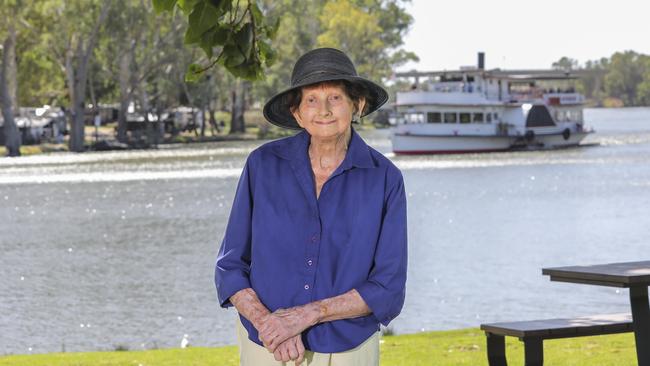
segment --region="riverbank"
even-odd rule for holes
[[[472,366],[487,365],[484,334],[480,330],[474,328],[452,331],[442,331],[382,337],[381,346],[381,366],[413,366],[424,365],[447,366]],[[92,365],[113,366],[131,365],[156,366],[188,365],[197,366],[237,366],[239,359],[236,346],[228,346],[215,348],[191,347],[184,349],[169,349],[138,351],[123,351],[76,353],[59,353],[36,355],[20,355],[0,357],[0,366],[88,366]],[[636,363],[633,334],[628,334],[545,341],[545,360],[548,364],[558,366],[584,366],[589,365],[610,366],[631,365]],[[523,364],[522,342],[508,338],[507,353],[509,364]]]
[[[144,143],[136,144],[124,150],[132,150],[155,149],[163,145],[174,145],[198,143],[232,141],[243,141],[275,139],[290,136],[297,132],[294,130],[283,129],[273,126],[265,126],[263,129],[255,125],[246,127],[246,132],[240,133],[230,134],[224,131],[213,134],[208,130],[204,136],[197,135],[191,132],[183,132],[173,137],[169,137],[162,140],[155,146],[145,146]],[[67,140],[63,143],[44,143],[36,145],[21,145],[20,150],[21,156],[25,156],[57,152],[69,152]],[[112,133],[115,127],[114,122],[106,126],[102,126],[98,134],[100,143],[101,141],[105,145],[120,145]],[[85,145],[88,151],[92,151],[103,150],[95,147],[94,127],[86,126],[85,141]],[[369,123],[362,125],[355,125],[355,130],[367,130],[377,128],[373,125]],[[5,146],[0,146],[0,158],[7,155]]]

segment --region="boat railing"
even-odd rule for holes
[[[575,92],[547,92],[540,90],[539,91],[525,92],[512,92],[507,95],[505,99],[511,102],[527,102],[542,101],[548,105],[563,105],[580,104],[584,103],[584,97],[582,94]]]
[[[542,91],[533,91],[529,92],[513,92],[509,93],[507,99],[511,102],[528,102],[536,100],[541,100],[544,95]]]
[[[543,98],[545,103],[549,105],[563,105],[580,104],[584,103],[584,97],[582,94],[575,92],[555,92],[551,93],[547,93],[543,94]]]
[[[462,104],[480,105],[489,103],[484,94],[479,93],[455,92],[418,91],[410,91],[406,92],[397,92],[396,99],[396,105],[400,106],[409,105],[443,104],[449,104],[453,105]]]

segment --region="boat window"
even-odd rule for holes
[[[491,120],[492,115],[491,113],[487,113],[486,116],[486,121],[487,123],[491,123],[492,119]]]
[[[405,122],[408,123],[423,123],[424,121],[424,117],[423,113],[408,113],[404,115]]]
[[[582,119],[581,112],[578,110],[569,110],[563,111],[560,110],[556,111],[555,116],[556,121],[563,122],[580,122]]]
[[[462,76],[454,75],[441,75],[440,77],[440,81],[443,82],[461,82],[463,81],[463,77]]]
[[[457,114],[455,113],[444,113],[444,122],[447,123],[456,123],[457,121]]]
[[[471,117],[470,119],[471,114],[469,113],[461,113],[459,114],[460,118],[460,123],[470,123],[471,121]]]
[[[427,115],[427,122],[430,123],[441,123],[441,113],[439,112],[428,112]]]
[[[498,113],[495,112],[493,118],[495,121],[498,120]]]
[[[483,123],[484,117],[483,118],[483,113],[474,113],[473,116],[473,122],[478,123]]]

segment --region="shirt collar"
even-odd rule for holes
[[[352,127],[350,143],[345,157],[340,167],[345,170],[355,167],[362,168],[371,168],[375,167],[375,163],[371,155],[369,146],[363,140]],[[297,160],[304,159],[308,161],[308,154],[307,150],[310,142],[310,134],[304,129],[290,138],[290,142],[283,151],[277,151],[281,157],[290,160]]]

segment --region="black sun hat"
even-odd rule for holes
[[[263,114],[269,122],[281,127],[292,129],[301,129],[289,109],[287,97],[290,92],[305,86],[326,81],[344,80],[363,86],[367,92],[366,108],[362,117],[373,112],[383,105],[388,99],[388,93],[379,85],[358,75],[354,65],[348,56],[340,50],[329,48],[319,48],[310,51],[301,56],[296,62],[292,72],[291,87],[277,94],[268,100],[263,109]]]

